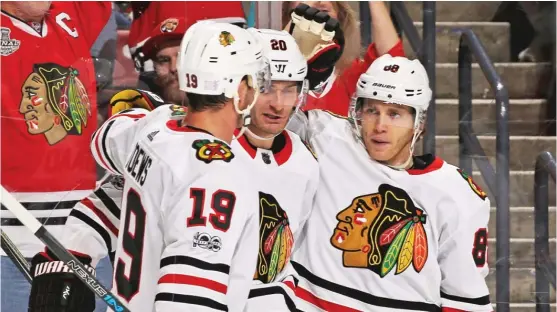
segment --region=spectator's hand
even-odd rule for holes
[[[146,109],[150,111],[161,105],[165,104],[164,100],[157,95],[151,92],[143,90],[137,89],[127,89],[117,93],[111,98],[110,103],[110,116],[114,115],[122,111],[133,108],[142,108]]]
[[[291,15],[292,19],[287,29],[297,42],[301,51],[308,62],[308,79],[310,83],[310,89],[314,90],[327,80],[332,73],[336,63],[341,57],[344,47],[345,42],[343,33],[340,27],[340,23],[335,19],[330,17],[326,12],[322,12],[305,4],[301,3],[294,10]]]

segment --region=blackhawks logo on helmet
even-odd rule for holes
[[[228,46],[235,42],[235,39],[231,33],[226,31],[222,31],[219,36],[219,43],[223,46]]]
[[[471,176],[470,176],[461,169],[459,167],[457,170],[460,175],[466,180],[473,192],[479,196],[482,200],[484,200],[488,197],[487,193],[482,190],[477,183],[473,180]]]
[[[225,143],[218,140],[210,141],[212,140],[203,139],[205,140],[195,140],[191,146],[196,150],[196,158],[208,164],[214,161],[220,160],[226,162],[230,162],[234,157],[230,147]]]
[[[414,206],[413,201],[404,190],[383,183],[379,188],[379,192],[354,198],[351,204],[336,215],[338,222],[330,241],[334,247],[343,251],[342,260],[345,267],[367,268],[383,278],[396,267],[395,274],[401,274],[412,266],[416,272],[420,272],[425,265],[428,255],[428,249],[427,236],[424,227],[427,217],[423,210]]]

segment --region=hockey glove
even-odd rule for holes
[[[142,108],[146,109],[150,111],[161,105],[165,104],[162,98],[152,92],[147,91],[138,89],[127,89],[117,93],[111,98],[110,103],[110,116],[114,115],[122,111],[133,108]]]
[[[32,259],[31,270],[31,274],[33,277],[28,312],[93,312],[95,308],[95,298],[93,292],[85,286],[81,280],[72,273],[68,271],[68,267],[61,261],[58,261],[54,255],[47,251],[39,253]],[[75,255],[94,275],[94,269],[90,267],[91,261],[91,257],[80,255]]]
[[[342,55],[345,43],[344,35],[341,29],[340,24],[336,19],[330,17],[326,12],[322,12],[305,4],[301,3],[295,8],[291,15],[292,19],[288,31],[295,39],[301,51],[308,62],[308,73],[307,78],[309,81],[311,90],[315,90],[327,80],[333,72],[336,63]]]

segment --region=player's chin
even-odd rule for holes
[[[281,133],[284,129],[286,125],[286,123],[271,123],[261,122],[263,123],[258,123],[258,128],[268,136],[275,136]]]
[[[387,161],[387,160],[391,159],[393,153],[389,150],[381,148],[377,148],[373,146],[368,146],[367,150],[370,157],[375,160],[381,162]]]

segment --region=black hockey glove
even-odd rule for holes
[[[95,308],[95,298],[93,292],[84,285],[82,281],[77,278],[74,273],[69,272],[67,267],[62,261],[58,261],[56,257],[49,252],[45,253],[39,253],[32,259],[31,272],[33,279],[29,301],[29,305],[28,312],[93,312]],[[90,267],[91,262],[91,258],[73,254],[94,274],[94,269]]]
[[[308,73],[307,78],[310,84],[310,89],[318,91],[321,84],[326,81],[333,72],[336,63],[342,55],[345,43],[344,35],[338,20],[330,17],[326,12],[322,12],[305,4],[301,3],[295,8],[291,15],[292,19],[288,31],[295,39],[301,51],[308,62]]]

